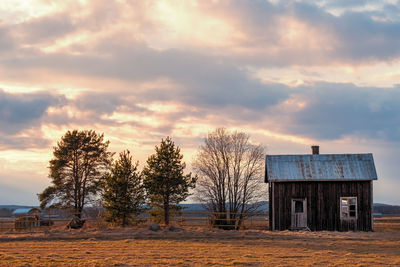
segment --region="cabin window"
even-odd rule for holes
[[[295,213],[302,213],[304,212],[303,205],[303,201],[300,201],[296,200],[295,203]]]
[[[342,219],[356,219],[357,217],[357,198],[355,197],[341,197],[340,200],[340,212],[341,210],[340,217]]]

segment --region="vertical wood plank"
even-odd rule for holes
[[[372,213],[373,197],[372,181],[330,181],[312,182],[306,181],[304,182],[277,182],[271,183],[270,204],[271,202],[270,213],[270,224],[271,230],[285,230],[291,228],[291,220],[292,206],[291,199],[295,198],[299,199],[304,198],[308,201],[306,207],[307,214],[307,224],[310,229],[314,231],[319,230],[342,231],[356,230],[363,231],[373,231]],[[353,221],[349,220],[345,221],[340,219],[340,197],[357,197],[357,219]]]
[[[370,227],[371,231],[374,231],[373,213],[373,181],[370,181],[370,222],[371,226]]]

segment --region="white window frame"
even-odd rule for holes
[[[357,197],[340,197],[339,207],[340,209],[340,219],[343,220],[356,220],[358,216],[357,210],[358,208]],[[350,211],[351,205],[355,205],[355,216],[350,216]]]

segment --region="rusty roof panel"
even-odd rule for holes
[[[377,180],[377,175],[372,154],[321,154],[309,155],[266,155],[266,168],[265,181],[306,181],[351,180]]]

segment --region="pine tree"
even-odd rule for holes
[[[71,209],[79,219],[84,207],[91,200],[95,198],[101,189],[100,185],[100,181],[109,168],[113,154],[107,151],[109,143],[103,141],[103,135],[96,134],[95,131],[82,131],[74,130],[66,133],[57,144],[53,153],[54,157],[50,162],[50,172],[49,177],[51,180],[52,185],[48,187],[38,196],[41,203],[40,205],[42,209],[48,207]]]
[[[187,165],[183,162],[182,163],[183,156],[180,152],[180,148],[175,146],[174,142],[168,137],[166,139],[162,139],[160,146],[155,146],[156,153],[150,156],[147,161],[147,165],[143,170],[144,180],[147,196],[150,202],[150,205],[153,211],[159,209],[163,211],[163,217],[165,225],[169,225],[171,210],[176,210],[180,208],[176,205],[180,202],[185,200],[189,195],[188,189],[195,187],[196,177],[192,177],[191,173],[185,175],[183,171]]]
[[[138,162],[133,163],[129,150],[121,152],[118,159],[113,165],[111,169],[111,173],[105,177],[103,187],[103,195],[104,207],[106,210],[105,219],[110,222],[119,223],[123,226],[128,225],[131,221],[133,219],[143,211],[143,206],[145,203],[145,195],[142,176],[138,170]]]

